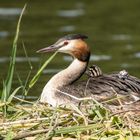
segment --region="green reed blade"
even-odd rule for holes
[[[17,88],[11,93],[11,94],[7,100],[8,103],[12,103],[11,102],[16,93],[22,88],[24,87],[21,86]]]
[[[15,65],[16,57],[17,47],[17,43],[19,35],[19,32],[21,20],[26,7],[26,3],[24,7],[25,8],[23,8],[19,18],[16,30],[15,38],[14,38],[12,50],[11,56],[10,63],[7,76],[5,82],[5,87],[4,85],[2,94],[6,94],[7,95],[2,95],[1,100],[5,101],[6,100],[7,100],[10,94],[12,83],[14,73]],[[5,98],[7,99],[4,99]]]
[[[45,62],[38,71],[37,73],[32,79],[29,84],[29,88],[32,88],[37,81],[40,76],[42,72],[45,68],[55,56],[57,53],[56,51],[49,59],[45,61]]]

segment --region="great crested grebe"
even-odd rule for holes
[[[48,103],[52,105],[53,106],[55,106],[63,104],[72,103],[76,104],[79,103],[79,99],[88,97],[93,98],[99,102],[108,100],[109,99],[116,98],[116,94],[121,99],[124,104],[131,103],[139,100],[140,98],[140,79],[137,78],[129,75],[126,71],[121,71],[120,73],[106,74],[102,74],[102,71],[97,67],[92,67],[88,70],[89,72],[89,77],[86,81],[76,82],[84,73],[86,70],[89,61],[90,55],[90,51],[88,46],[84,40],[88,37],[87,36],[79,34],[71,34],[61,38],[55,43],[49,47],[38,50],[37,52],[51,52],[55,51],[70,54],[73,58],[73,62],[65,69],[61,71],[52,77],[45,86],[43,90],[41,95],[40,102],[44,103]]]

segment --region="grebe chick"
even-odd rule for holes
[[[86,71],[86,74],[90,77],[94,78],[95,77],[102,76],[103,74],[101,69],[99,69],[101,68],[95,65],[90,66]]]
[[[89,61],[90,55],[90,50],[87,44],[83,39],[87,39],[87,36],[79,34],[72,34],[63,37],[58,40],[57,42],[50,46],[46,48],[44,48],[38,51],[39,52],[51,52],[55,51],[68,54],[72,56],[73,60],[71,64],[65,69],[61,71],[55,75],[48,81],[43,90],[41,95],[40,102],[44,103],[48,103],[54,106],[71,103],[78,104],[79,100],[77,99],[88,97],[93,98],[98,101],[100,102],[105,101],[112,98],[116,98],[116,94],[117,92],[117,97],[119,96],[124,104],[131,103],[136,101],[139,100],[140,96],[140,79],[137,78],[129,75],[128,76],[127,78],[119,78],[118,74],[114,74],[104,75],[100,70],[100,72],[99,76],[94,76],[94,78],[90,78],[84,81],[78,82],[77,80],[83,75],[86,70]]]
[[[100,67],[96,66],[97,65],[93,65],[89,67],[86,71],[87,76],[89,76],[91,78],[95,78],[103,75],[103,73]],[[121,79],[127,79],[129,76],[128,72],[126,70],[122,70],[118,72],[114,72],[114,73],[110,75],[115,76]]]

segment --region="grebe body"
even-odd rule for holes
[[[87,43],[83,40],[87,38],[87,36],[79,34],[71,34],[73,35],[68,35],[60,39],[54,44],[46,48],[44,48],[38,51],[39,52],[50,52],[55,51],[70,54],[73,58],[73,60],[71,64],[65,69],[61,71],[52,77],[45,86],[43,90],[41,95],[40,102],[52,104],[50,105],[55,106],[70,103],[78,104],[79,100],[77,99],[88,97],[93,98],[99,102],[108,100],[109,99],[115,98],[117,93],[117,97],[121,98],[123,103],[125,104],[134,102],[139,100],[140,98],[140,79],[137,78],[129,75],[126,71],[122,71],[118,73],[108,74],[103,74],[100,68],[98,67],[93,66],[88,69],[87,72],[89,76],[87,80],[79,82],[77,81],[84,73],[86,71],[90,56],[90,50],[87,44]],[[115,100],[114,103],[115,105]]]

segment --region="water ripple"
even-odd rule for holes
[[[9,34],[9,32],[5,31],[0,31],[0,38],[4,38],[8,36]]]
[[[57,73],[63,69],[45,69],[44,71],[43,69],[43,74],[52,74]]]
[[[62,10],[58,11],[57,15],[58,13],[58,16],[63,17],[72,18],[81,16],[85,14],[85,11],[82,9],[75,9],[71,10]]]
[[[129,35],[125,34],[115,34],[117,35],[112,35],[112,39],[115,40],[131,40],[133,38]]]
[[[111,60],[112,57],[108,55],[91,55],[90,60],[91,61],[96,61],[107,60]]]
[[[28,62],[29,61],[34,62],[38,62],[40,59],[37,57],[27,57],[29,58],[23,57],[16,57],[16,62]],[[3,63],[11,61],[10,60],[10,58],[8,57],[0,57],[0,63]]]
[[[0,15],[3,16],[12,16],[19,15],[21,13],[22,9],[20,8],[0,8]]]
[[[26,96],[26,99],[29,100],[34,100],[38,99],[38,96],[28,96],[30,95]],[[20,95],[17,95],[15,96],[21,99],[24,99],[24,96]]]
[[[75,30],[75,26],[71,25],[67,25],[69,26],[64,26],[59,29],[59,31],[64,32],[71,32]]]
[[[134,57],[139,58],[140,58],[140,52],[138,52],[134,54]]]
[[[122,63],[121,66],[121,68],[129,68],[133,66],[127,63]]]
[[[90,61],[96,61],[107,60],[111,60],[112,57],[108,55],[91,55],[90,57]],[[72,57],[68,56],[65,56],[62,58],[66,61],[72,61],[73,60]]]

